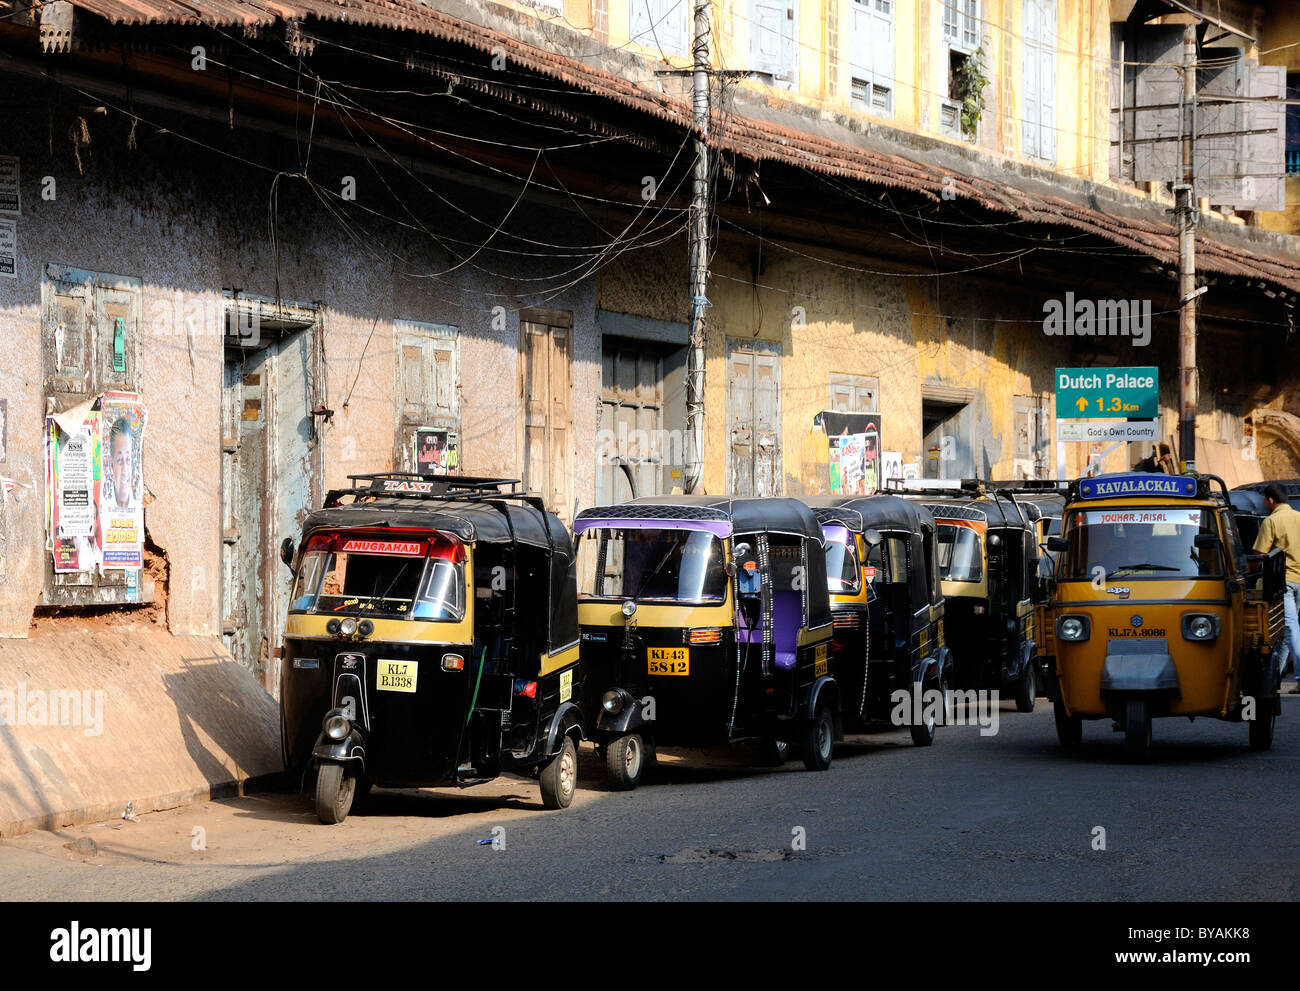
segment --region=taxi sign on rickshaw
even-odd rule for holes
[[[1198,494],[1198,483],[1196,477],[1141,473],[1132,473],[1079,479],[1077,496],[1081,499],[1101,499],[1140,496],[1157,496],[1181,498],[1196,498]]]

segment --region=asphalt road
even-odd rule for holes
[[[368,806],[339,826],[320,826],[305,795],[252,796],[55,834],[37,834],[0,844],[0,887],[10,899],[610,899],[639,901],[703,899],[1078,900],[1287,900],[1299,897],[1300,698],[1287,696],[1272,752],[1252,753],[1244,726],[1213,721],[1157,720],[1150,765],[1124,763],[1121,737],[1106,723],[1086,723],[1082,750],[1066,755],[1056,744],[1050,708],[1041,698],[1033,715],[1002,705],[998,734],[982,737],[978,727],[943,727],[933,748],[915,749],[903,731],[852,739],[838,748],[830,770],[808,773],[797,760],[777,769],[754,768],[744,747],[708,755],[670,753],[639,790],[627,794],[604,791],[603,768],[584,746],[577,801],[565,812],[544,812],[534,782],[511,778],[465,792],[375,792]]]

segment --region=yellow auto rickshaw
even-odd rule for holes
[[[1269,749],[1280,704],[1275,656],[1283,635],[1284,558],[1279,550],[1266,555],[1248,555],[1239,535],[1226,488],[1218,477],[1127,473],[1080,479],[1071,486],[1061,536],[1049,538],[1049,548],[1059,553],[1047,614],[1048,693],[1053,700],[1058,741],[1067,749],[1081,743],[1083,720],[1111,718],[1124,734],[1127,757],[1136,763],[1149,760],[1153,716],[1205,716],[1248,723],[1250,744],[1255,750]]]

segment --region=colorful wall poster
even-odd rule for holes
[[[99,511],[102,566],[105,570],[136,570],[143,566],[144,525],[143,520],[143,444],[147,413],[137,394],[109,392],[103,396],[100,419],[103,474]]]
[[[46,499],[49,542],[55,572],[62,573],[91,571],[101,563],[97,512],[101,474],[100,413],[90,402],[64,414],[46,419]]]
[[[459,459],[458,442],[447,429],[427,428],[418,428],[415,433],[415,457],[416,471],[423,475],[459,475]]]

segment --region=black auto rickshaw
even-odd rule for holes
[[[577,743],[586,735],[580,708],[580,676],[573,548],[565,526],[534,497],[501,489],[513,480],[386,473],[349,476],[353,487],[329,492],[323,508],[307,517],[297,553],[287,538],[280,552],[294,573],[281,670],[281,733],[286,770],[298,777],[313,763],[317,768],[316,809],[322,823],[342,822],[357,796],[372,786],[417,787],[478,784],[506,772],[538,776],[546,808],[567,808],[575,792]]]
[[[997,490],[1002,493],[1014,496],[1017,505],[1034,526],[1036,543],[1038,548],[1038,587],[1035,594],[1035,601],[1044,601],[1048,583],[1055,569],[1056,553],[1046,546],[1048,539],[1061,533],[1062,521],[1069,482],[1050,480],[991,481],[984,485],[986,491]]]
[[[584,706],[613,788],[634,788],[657,746],[705,748],[744,741],[758,742],[772,763],[780,759],[785,744],[797,745],[809,770],[829,768],[834,740],[842,738],[841,697],[830,667],[832,631],[821,529],[809,508],[792,499],[660,496],[585,510],[575,520],[579,565],[579,617],[587,693]]]
[[[946,699],[951,660],[944,636],[944,598],[939,586],[935,520],[923,505],[888,494],[865,497],[825,496],[805,499],[821,524],[826,548],[827,572],[834,632],[832,669],[842,693],[845,728],[849,732],[863,731],[873,722],[890,719],[899,698],[934,691]],[[934,706],[908,706],[907,711],[923,711],[922,720],[907,720],[913,741],[918,747],[932,744],[938,720]]]
[[[1261,489],[1251,486],[1236,488],[1228,493],[1229,501],[1243,545],[1247,548],[1252,548],[1263,522],[1270,514],[1266,500]]]
[[[992,489],[985,493],[978,482],[964,484],[965,494],[953,494],[950,489],[921,493],[923,504],[935,519],[940,585],[945,598],[946,641],[953,654],[952,688],[963,690],[994,690],[1014,696],[1018,712],[1033,712],[1037,690],[1034,600],[1038,592],[1038,549],[1034,524],[1018,503],[1015,494]]]

